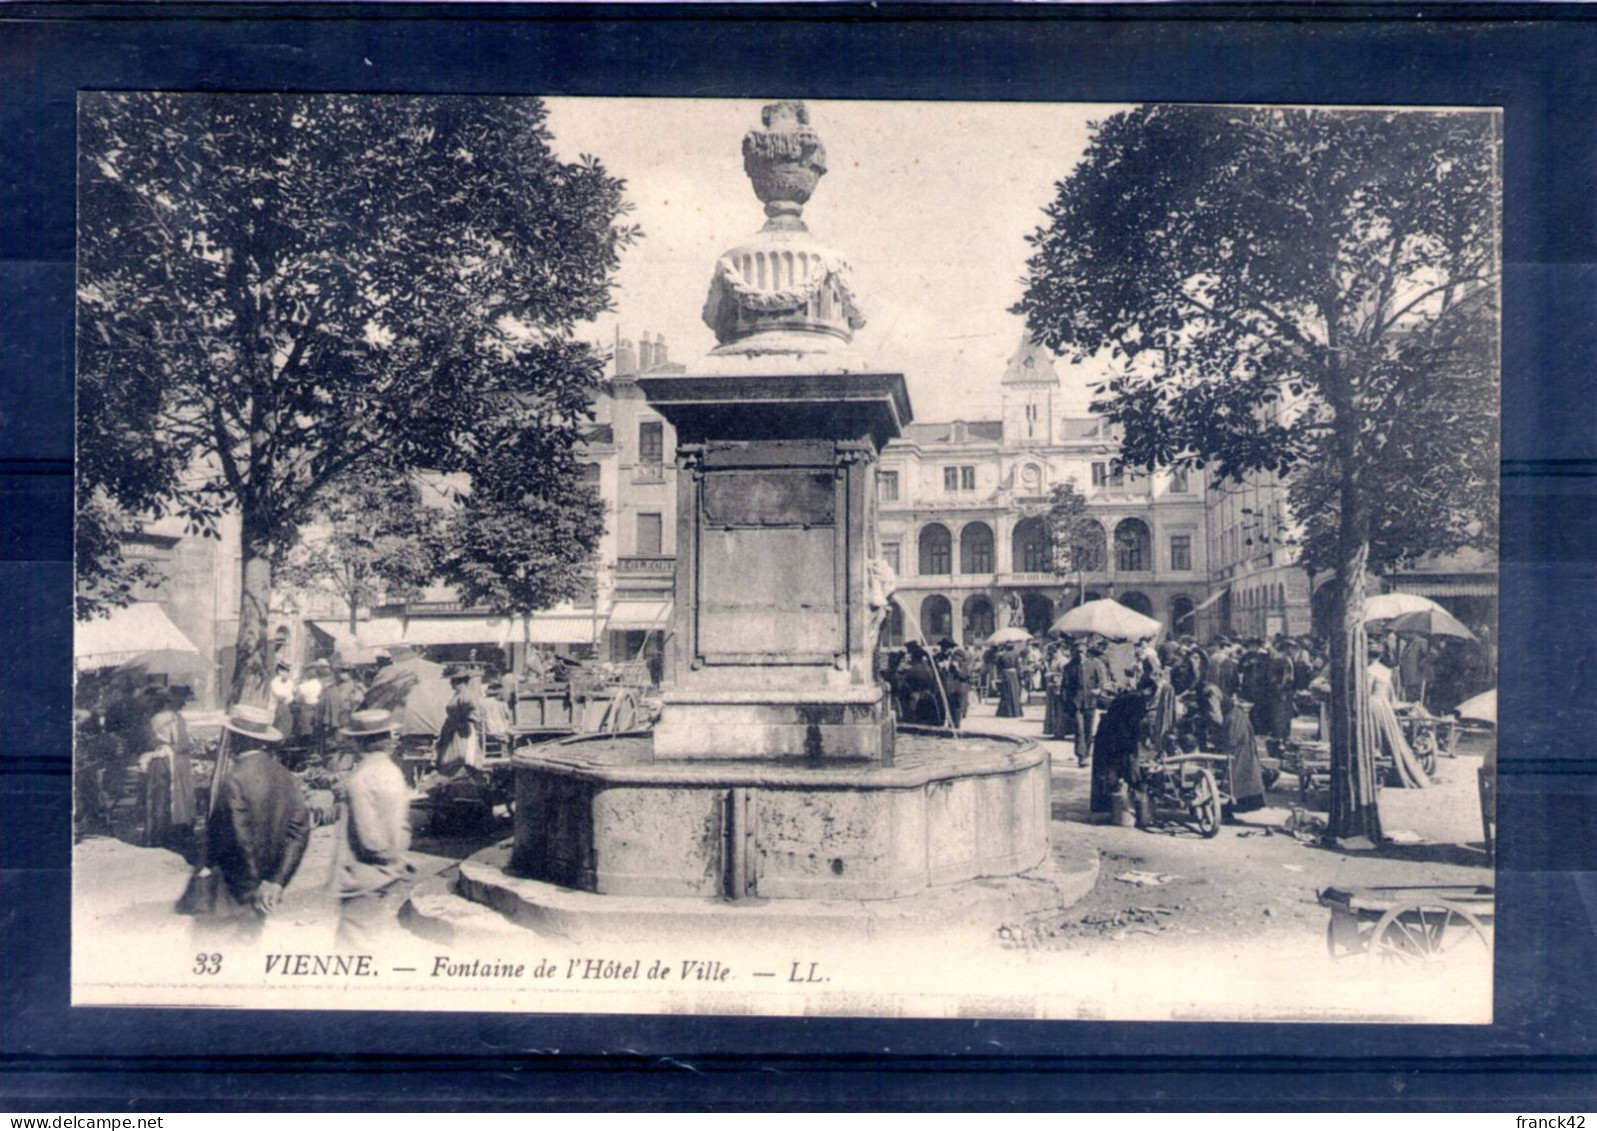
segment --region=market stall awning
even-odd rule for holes
[[[1481,580],[1429,579],[1418,577],[1401,577],[1392,579],[1394,587],[1398,592],[1410,593],[1428,597],[1494,597],[1498,595],[1498,586],[1494,581]]]
[[[532,644],[593,644],[605,623],[604,618],[589,614],[577,615],[539,614],[531,617],[529,621],[527,639]],[[516,633],[511,636],[511,643],[521,640],[519,624]]]
[[[343,661],[349,663],[369,663],[374,659],[376,650],[402,641],[404,625],[396,618],[375,618],[359,622],[356,631],[351,633],[347,620],[318,620],[305,622],[312,632],[330,642],[334,653]]]
[[[607,626],[611,631],[666,631],[669,627],[673,602],[669,600],[624,600],[615,602]]]
[[[1220,588],[1211,594],[1201,602],[1194,607],[1194,612],[1202,611],[1210,607],[1220,600],[1230,589],[1229,585]]]
[[[109,617],[78,623],[75,630],[74,655],[79,669],[89,669],[119,664],[142,654],[160,650],[199,654],[199,650],[171,620],[159,603],[140,602],[113,611]]]
[[[410,617],[406,623],[400,643],[416,645],[484,644],[501,645],[519,640],[519,622],[512,617],[451,616],[431,618]]]

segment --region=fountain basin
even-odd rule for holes
[[[657,760],[650,734],[577,738],[523,751],[515,755],[516,821],[513,874],[586,892],[622,896],[885,900],[979,878],[1015,876],[1047,859],[1048,769],[1045,751],[1035,742],[1005,736],[963,735],[904,728],[899,731],[893,765],[808,760]]]

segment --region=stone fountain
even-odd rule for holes
[[[845,258],[810,235],[801,211],[826,170],[825,153],[801,102],[777,102],[743,141],[744,164],[768,218],[755,237],[718,258],[703,314],[720,345],[688,373],[640,379],[646,398],[678,431],[678,551],[661,714],[651,733],[573,739],[516,754],[515,841],[464,863],[457,890],[518,922],[572,936],[602,936],[619,922],[764,922],[787,931],[792,916],[877,925],[898,918],[922,928],[957,904],[962,920],[974,899],[994,925],[1017,910],[1016,899],[1058,907],[1070,887],[1049,880],[1049,766],[1037,743],[1005,737],[895,731],[887,690],[876,678],[874,650],[892,576],[876,554],[875,460],[912,417],[904,376],[861,363],[850,347],[863,322]]]

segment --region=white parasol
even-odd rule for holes
[[[1394,592],[1367,598],[1365,609],[1365,622],[1385,621],[1405,614],[1430,611],[1446,611],[1431,599],[1413,593]]]
[[[1494,688],[1468,699],[1455,708],[1455,713],[1461,718],[1489,723],[1495,726],[1497,721],[1497,692]]]
[[[1164,629],[1161,623],[1111,599],[1101,599],[1087,602],[1072,609],[1056,620],[1051,631],[1055,633],[1079,635],[1097,635],[1112,639],[1131,641],[1154,637]]]

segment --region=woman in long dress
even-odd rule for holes
[[[1022,718],[1023,714],[1019,668],[1019,664],[1015,651],[1009,647],[1000,651],[996,662],[999,687],[999,704],[996,717],[1005,718]]]
[[[1371,737],[1372,745],[1377,742],[1392,759],[1399,783],[1406,788],[1427,788],[1431,782],[1413,754],[1395,712],[1396,694],[1393,670],[1372,647],[1368,669]]]
[[[194,778],[191,756],[191,739],[181,710],[187,699],[187,692],[175,688],[166,699],[162,710],[151,717],[149,727],[153,748],[139,759],[146,774],[148,828],[150,844],[173,849],[187,856],[193,852],[196,814]]]
[[[1095,823],[1105,823],[1113,817],[1113,798],[1121,783],[1130,784],[1134,775],[1147,700],[1142,692],[1123,687],[1115,695],[1099,719],[1092,746],[1090,810]]]
[[[1223,743],[1222,752],[1229,756],[1230,791],[1233,799],[1232,812],[1249,812],[1265,806],[1265,787],[1257,749],[1257,741],[1251,718],[1251,703],[1228,696],[1224,706]]]

